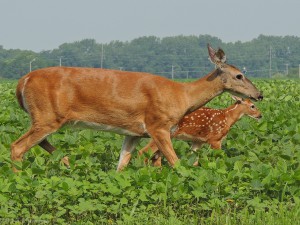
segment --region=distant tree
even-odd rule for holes
[[[54,49],[37,53],[30,51],[24,51],[17,49],[12,49],[6,50],[0,44],[0,76],[10,78],[18,78],[29,72],[29,64],[32,59],[37,58],[32,64],[32,70],[50,66],[69,66],[92,67],[96,68],[101,67],[101,59],[103,68],[119,69],[124,70],[148,72],[170,77],[173,69],[173,74],[177,78],[183,78],[187,77],[192,78],[200,77],[213,69],[212,65],[208,59],[206,46],[208,42],[215,47],[220,47],[224,49],[227,55],[228,63],[235,65],[241,69],[246,68],[248,76],[263,77],[267,77],[271,74],[284,74],[286,69],[286,64],[291,69],[298,70],[300,54],[300,38],[293,36],[272,36],[260,35],[251,41],[245,42],[236,42],[224,43],[221,39],[209,35],[189,36],[178,35],[178,36],[160,38],[153,36],[148,36],[136,38],[129,42],[113,41],[106,44],[97,43],[94,39],[86,39],[70,43],[65,43]]]

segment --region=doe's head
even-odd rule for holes
[[[236,66],[230,65],[226,63],[226,57],[225,53],[222,49],[214,50],[208,43],[208,48],[209,58],[212,63],[216,65],[216,72],[218,76],[219,76],[225,90],[226,91],[234,95],[246,98],[249,98],[255,101],[264,99],[263,98],[262,92],[260,92],[250,80],[246,78],[246,77]]]

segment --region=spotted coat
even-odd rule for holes
[[[208,143],[212,148],[217,149],[221,149],[222,140],[226,137],[232,125],[238,121],[243,115],[247,115],[253,118],[258,119],[262,117],[260,111],[255,106],[249,99],[243,100],[239,98],[235,97],[237,101],[232,105],[225,109],[215,109],[203,107],[183,117],[178,124],[177,128],[171,136],[179,140],[192,141],[192,150],[196,150],[201,147],[204,143]],[[144,152],[150,149],[154,152],[158,151],[158,149],[153,141],[150,141],[150,143],[142,149],[141,149],[139,153],[140,155]],[[153,160],[160,160],[160,154],[157,153]],[[161,163],[153,161],[157,166]]]

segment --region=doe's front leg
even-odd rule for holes
[[[164,130],[160,129],[162,130],[157,130],[150,134],[157,146],[157,147],[166,158],[170,165],[173,166],[174,166],[177,161],[179,160],[173,148],[172,144],[169,130]],[[159,157],[160,159],[161,161],[161,157]]]

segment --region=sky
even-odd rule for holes
[[[31,50],[37,52],[57,48],[62,44],[87,39],[94,39],[99,43],[108,43],[115,40],[124,41],[130,41],[136,38],[146,36],[156,36],[160,38],[179,35],[202,35],[206,34],[220,38],[223,42],[250,41],[262,34],[280,36],[292,35],[300,37],[300,0],[192,0],[73,0],[0,0],[0,46],[6,49],[14,49]]]

